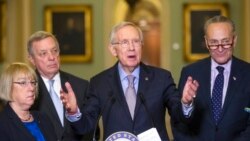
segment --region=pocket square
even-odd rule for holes
[[[244,110],[249,113],[250,113],[250,108],[249,107],[245,107]]]

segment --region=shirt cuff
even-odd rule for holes
[[[186,104],[182,103],[182,107],[183,113],[186,118],[189,118],[191,115],[194,108],[193,103],[189,104]]]
[[[79,120],[80,120],[80,119],[82,115],[82,114],[79,109],[78,107],[77,111],[78,112],[72,115],[70,115],[66,110],[65,115],[66,119],[70,121],[71,122],[75,122]]]

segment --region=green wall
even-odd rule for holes
[[[92,76],[105,69],[105,65],[104,58],[105,58],[104,53],[108,46],[104,42],[105,38],[104,37],[104,23],[105,19],[104,12],[104,4],[109,0],[31,0],[32,4],[32,24],[31,31],[34,32],[38,30],[44,30],[44,7],[48,5],[77,5],[75,4],[91,5],[92,7],[93,18],[92,19],[92,33],[93,57],[91,62],[87,63],[63,63],[61,68],[65,71],[69,72],[78,76],[82,78],[88,79]],[[236,26],[238,35],[238,41],[235,53],[236,57],[242,58],[244,38],[242,37],[244,32],[243,25],[244,25],[242,17],[244,11],[243,6],[244,1],[240,0],[176,0],[162,0],[162,3],[166,4],[170,4],[170,6],[165,6],[170,8],[169,16],[166,20],[166,22],[170,22],[170,43],[168,43],[172,46],[167,46],[167,48],[170,48],[170,53],[166,53],[166,55],[170,55],[170,64],[169,68],[164,68],[171,71],[176,82],[178,82],[181,69],[183,66],[191,63],[184,60],[183,49],[183,39],[184,35],[183,28],[183,5],[186,3],[203,3],[220,2],[224,2],[228,3],[229,7],[229,14],[231,19],[235,21]],[[180,48],[178,49],[173,49],[173,45],[174,43],[178,44]],[[2,70],[3,63],[0,63],[0,70]],[[116,4],[115,3],[109,3],[112,5]],[[161,39],[164,40],[164,38]]]
[[[103,21],[104,19],[102,13],[103,15],[103,0],[41,0],[34,0],[33,6],[34,14],[34,26],[32,30],[35,32],[35,31],[40,30],[44,30],[44,7],[48,5],[78,5],[76,4],[83,5],[91,5],[92,7],[92,12],[93,16],[92,21],[92,33],[93,57],[91,62],[87,63],[62,63],[61,65],[61,69],[68,72],[85,79],[88,79],[95,74],[103,70],[104,66],[104,55],[103,53],[106,46],[103,43]]]
[[[170,0],[170,8],[171,14],[170,12],[171,18],[170,16],[171,28],[171,44],[176,43],[180,44],[180,49],[177,50],[171,49],[171,66],[170,71],[171,71],[176,82],[178,83],[182,67],[191,63],[184,60],[184,55],[183,49],[184,43],[184,37],[183,22],[184,24],[183,17],[183,5],[186,3],[206,3],[219,2],[223,2],[228,3],[229,9],[229,17],[234,21],[236,25],[236,29],[238,36],[238,41],[236,47],[236,49],[234,53],[236,57],[242,58],[243,55],[241,50],[244,49],[243,44],[244,39],[243,38],[243,21],[242,16],[244,11],[243,10],[243,1],[231,0]]]

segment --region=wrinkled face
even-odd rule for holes
[[[232,57],[234,48],[236,44],[237,40],[237,36],[234,36],[233,31],[232,33],[232,28],[229,23],[213,23],[209,25],[208,24],[207,30],[206,37],[205,35],[206,44],[211,56],[214,60],[216,62],[219,64],[224,64],[228,62]]]
[[[134,27],[130,26],[126,26],[117,31],[116,38],[117,41],[111,45],[109,46],[110,52],[111,50],[112,55],[118,58],[123,68],[128,74],[132,72],[139,64],[141,60],[142,44],[142,42],[139,36],[139,34],[138,32]]]
[[[33,105],[35,98],[36,91],[37,87],[36,88],[37,82],[32,78],[28,78],[24,75],[19,75],[18,77],[14,78],[13,82],[12,87],[11,95],[12,99],[11,103],[15,105],[15,107],[18,107],[24,109],[28,109]]]
[[[55,42],[52,37],[47,37],[49,38],[41,39],[43,40],[33,42],[32,46],[33,54],[34,55],[30,55],[29,58],[30,62],[34,65],[40,74],[44,77],[50,79],[54,77],[57,73],[59,70],[60,65],[59,50],[57,47]]]

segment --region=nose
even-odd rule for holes
[[[132,41],[130,41],[129,44],[129,50],[134,50],[135,48],[134,42]]]
[[[220,45],[219,44],[218,49],[220,52],[224,50],[222,49],[224,49],[222,45]]]
[[[56,55],[51,52],[47,53],[49,54],[48,57],[49,55],[49,59],[54,60],[56,56]]]

